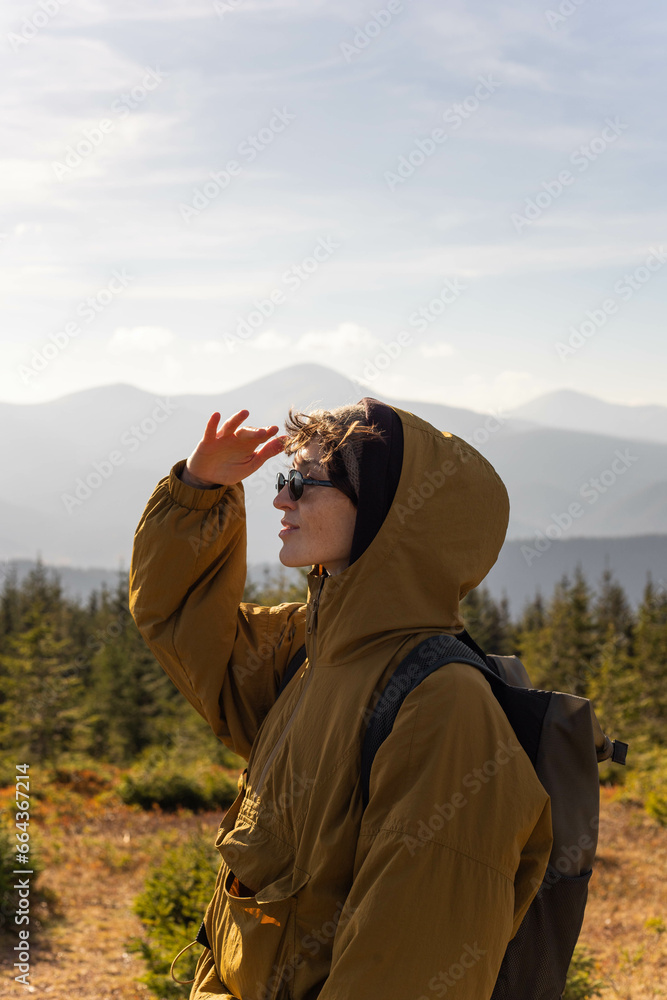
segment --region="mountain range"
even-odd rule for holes
[[[125,384],[89,389],[36,405],[0,403],[2,479],[0,483],[0,558],[34,560],[38,553],[47,566],[115,570],[129,567],[134,530],[156,485],[179,459],[186,458],[194,449],[212,412],[219,411],[223,419],[245,407],[250,425],[283,424],[288,408],[330,407],[375,395],[372,386],[361,384],[320,365],[296,365],[218,395],[158,396]],[[530,562],[519,550],[525,586],[513,583],[510,601],[535,583],[545,566],[556,565],[555,551],[584,552],[583,539],[603,541],[628,538],[657,579],[664,575],[665,549],[641,541],[642,536],[667,536],[667,408],[619,406],[578,393],[561,390],[504,413],[486,414],[447,405],[446,400],[431,402],[383,399],[471,442],[489,459],[506,483],[512,503],[506,550],[510,541],[548,547]],[[277,457],[245,481],[249,564],[278,563],[280,514],[272,507],[274,473],[285,466],[285,457]],[[505,556],[491,572],[497,574]]]

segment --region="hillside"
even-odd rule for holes
[[[148,1000],[153,995],[133,978],[143,973],[140,957],[126,950],[127,939],[142,932],[141,924],[130,908],[140,890],[150,863],[199,828],[214,840],[221,815],[217,813],[172,815],[138,812],[118,804],[102,805],[94,799],[60,795],[60,805],[41,808],[36,818],[43,838],[46,867],[42,880],[58,896],[61,917],[50,926],[33,955],[31,974],[35,995],[64,1000]],[[667,960],[662,929],[667,915],[667,831],[636,807],[614,803],[612,789],[603,788],[599,847],[596,868],[590,884],[589,900],[581,939],[597,956],[599,977],[605,982],[601,1000],[645,1000],[665,995]],[[0,964],[0,999],[18,995],[5,946]],[[51,833],[46,836],[47,817]]]

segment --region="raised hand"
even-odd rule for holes
[[[250,410],[240,410],[218,427],[221,413],[213,413],[210,417],[201,440],[188,459],[183,470],[183,480],[191,485],[200,487],[229,485],[245,479],[262,466],[266,460],[282,452],[287,435],[274,436],[279,427],[276,423],[268,427],[251,427],[241,426],[243,421],[249,414]]]
[[[233,484],[245,479],[262,466],[266,460],[282,452],[287,435],[274,437],[278,429],[278,424],[260,428],[241,426],[249,411],[245,408],[227,419],[218,430],[221,414],[216,412],[209,418],[203,436],[187,460],[182,477],[185,482],[198,487]]]

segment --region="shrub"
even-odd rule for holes
[[[577,945],[568,971],[566,986],[561,1000],[588,1000],[595,997],[601,996],[601,989],[605,984],[601,981],[593,978],[596,963],[593,954],[584,946]]]
[[[627,776],[627,771],[626,767],[620,767],[615,763],[608,761],[604,761],[599,766],[599,777],[601,785],[609,787],[617,787],[625,785]]]
[[[652,790],[647,794],[645,806],[647,813],[658,822],[661,826],[667,826],[667,789],[665,792],[656,790]]]
[[[617,793],[617,800],[643,805],[647,813],[661,825],[667,825],[667,762],[664,756],[664,752],[641,747],[635,755],[632,768],[628,771],[624,788]]]
[[[88,758],[80,757],[72,757],[51,767],[45,775],[46,782],[61,787],[66,787],[87,798],[92,798],[112,789],[116,781],[118,769],[105,763]]]
[[[193,762],[180,766],[176,760],[165,756],[161,751],[153,749],[144,754],[122,779],[118,792],[125,804],[136,804],[147,810],[155,804],[168,811],[182,807],[193,811],[210,810],[230,805],[238,794],[237,780],[216,764]]]
[[[148,967],[148,972],[140,979],[161,998],[183,998],[189,995],[190,986],[180,986],[173,981],[169,972],[172,961],[181,949],[194,940],[213,892],[220,859],[215,848],[201,832],[194,835],[184,844],[166,853],[162,861],[149,872],[143,892],[136,898],[133,909],[147,930],[147,939],[134,938],[125,944],[130,950],[141,953]],[[182,956],[174,971],[178,979],[191,979],[201,946],[196,946]]]
[[[31,875],[25,877],[30,879],[30,924],[17,924],[14,917],[19,909],[19,894],[15,885],[22,876],[13,872],[23,867],[17,860],[17,840],[15,836],[16,831],[1,825],[0,830],[0,932],[18,935],[19,929],[27,929],[33,931],[35,924],[34,915],[37,902],[48,900],[55,903],[55,893],[42,893],[36,887],[37,880],[44,867],[39,851],[35,849],[34,837],[30,839],[29,864],[23,866],[31,871]]]

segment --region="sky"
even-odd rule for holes
[[[519,405],[547,392],[567,387],[621,404],[663,403],[666,365],[667,212],[664,196],[667,8],[656,0],[633,6],[619,0],[496,0],[353,3],[349,0],[5,0],[0,15],[0,133],[0,400],[27,404],[51,400],[82,389],[122,382],[159,394],[223,392],[293,364],[317,361],[372,386],[374,395],[437,402],[485,411]]]

